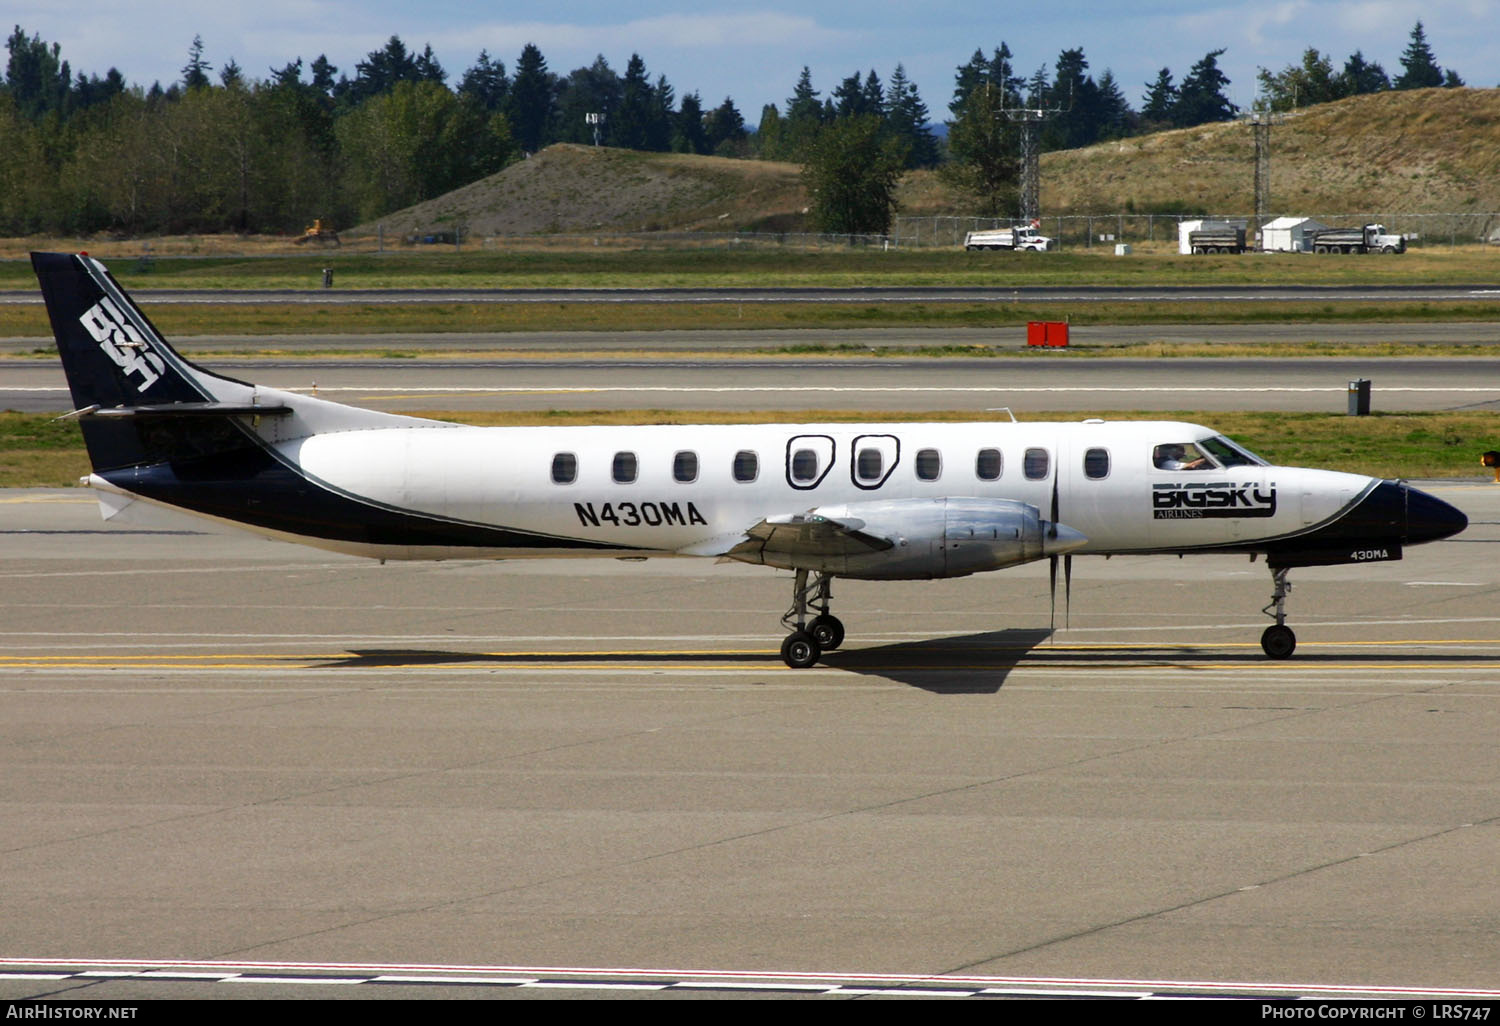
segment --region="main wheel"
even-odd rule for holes
[[[789,667],[798,669],[812,667],[822,655],[821,648],[813,636],[803,631],[795,631],[783,641],[781,648],[782,657]]]
[[[1289,628],[1283,625],[1272,625],[1263,632],[1261,643],[1264,652],[1271,659],[1286,659],[1294,652],[1296,644],[1296,638],[1294,632]]]
[[[841,621],[836,617],[830,614],[822,614],[813,619],[808,625],[807,631],[823,652],[830,651],[837,649],[845,638],[845,628]]]

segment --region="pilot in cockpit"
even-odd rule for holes
[[[1190,443],[1169,443],[1156,446],[1153,452],[1153,460],[1156,468],[1170,471],[1209,469],[1213,467],[1212,462],[1199,451],[1196,446]]]

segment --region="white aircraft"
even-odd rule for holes
[[[795,572],[782,655],[790,667],[808,667],[844,639],[844,627],[829,609],[834,577],[882,580],[947,578],[1050,559],[1054,594],[1059,558],[1070,582],[1073,554],[1243,553],[1265,557],[1274,583],[1262,645],[1270,658],[1287,658],[1296,645],[1284,611],[1291,567],[1400,560],[1405,546],[1448,537],[1468,526],[1463,512],[1407,484],[1340,472],[1273,466],[1207,427],[1171,422],[804,424],[704,426],[479,428],[370,411],[233,380],[204,370],[175,353],[100,262],[83,255],[32,254],[94,471],[88,477],[107,519],[137,500],[183,510],[268,536],[377,559],[690,556],[726,558]]]

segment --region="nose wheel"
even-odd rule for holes
[[[1291,656],[1296,646],[1296,637],[1292,629],[1285,625],[1285,603],[1292,586],[1287,578],[1289,567],[1272,567],[1273,587],[1272,601],[1261,611],[1276,620],[1275,624],[1266,628],[1261,637],[1261,645],[1266,655],[1272,659],[1285,659]]]
[[[845,628],[841,621],[830,613],[831,587],[832,575],[817,572],[809,585],[807,570],[799,569],[795,572],[792,606],[782,618],[782,622],[791,632],[781,645],[781,656],[789,667],[801,669],[814,665],[824,652],[837,649],[845,638]],[[809,606],[817,609],[817,615],[808,620]]]

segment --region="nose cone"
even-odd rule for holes
[[[1371,490],[1358,505],[1328,531],[1319,533],[1347,538],[1387,538],[1407,544],[1417,544],[1445,538],[1462,531],[1468,524],[1467,516],[1450,504],[1402,482],[1382,481]]]
[[[1418,489],[1405,487],[1406,535],[1408,543],[1414,544],[1447,538],[1464,530],[1468,524],[1467,516],[1454,506]]]
[[[1042,533],[1044,556],[1050,556],[1071,553],[1087,545],[1089,539],[1080,532],[1060,523],[1053,524],[1047,523]]]

